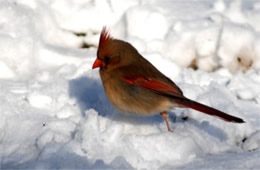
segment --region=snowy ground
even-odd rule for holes
[[[109,0],[0,0],[0,116],[0,169],[14,168],[37,169],[138,168],[155,169],[159,168],[210,169],[259,169],[260,165],[260,27],[260,1],[254,0],[129,0],[122,1]],[[172,133],[168,132],[161,116],[143,117],[122,115],[111,106],[105,96],[97,70],[92,70],[91,67],[96,56],[96,48],[100,31],[104,25],[108,25],[113,36],[130,42],[149,60],[182,88],[186,96],[244,119],[246,124],[232,124],[189,109],[178,109],[170,111]]]

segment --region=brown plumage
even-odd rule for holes
[[[191,100],[185,97],[179,87],[174,82],[164,75],[148,61],[140,55],[136,49],[131,44],[111,37],[106,29],[104,28],[101,33],[97,54],[97,58],[93,65],[93,69],[100,67],[100,75],[107,96],[110,101],[115,107],[124,112],[146,115],[151,115],[160,113],[165,120],[168,130],[171,131],[168,121],[168,119],[166,111],[175,107],[188,107],[200,111],[209,115],[216,116],[228,122],[241,123],[245,122],[241,119],[230,115],[215,109]]]

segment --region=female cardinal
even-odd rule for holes
[[[175,107],[186,107],[194,109],[209,115],[216,116],[228,122],[245,123],[241,118],[235,117],[187,98],[183,94],[180,88],[172,81],[158,70],[149,62],[139,54],[137,50],[132,45],[128,43],[111,37],[105,27],[103,28],[100,37],[97,53],[97,58],[94,63],[92,69],[99,68],[101,78],[106,94],[111,103],[120,110],[124,112],[135,113],[143,115],[152,115],[159,112],[167,124],[168,131],[171,131],[168,121],[168,116],[166,111]]]

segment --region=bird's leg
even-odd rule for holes
[[[163,118],[165,120],[166,124],[167,127],[169,132],[173,132],[172,131],[169,125],[168,119],[168,115],[166,111],[162,112],[160,114]]]

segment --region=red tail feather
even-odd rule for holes
[[[210,115],[218,117],[228,122],[241,123],[245,123],[243,119],[233,116],[227,114],[223,112],[210,107],[200,103],[193,101],[189,99],[185,99],[183,100],[179,100],[175,102],[181,105],[186,107],[191,108],[204,113]]]

